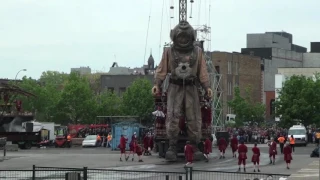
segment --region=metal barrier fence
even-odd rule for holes
[[[224,180],[276,180],[288,178],[289,175],[283,174],[272,174],[252,173],[232,172],[215,171],[197,170],[194,169],[190,171],[192,175],[192,179],[197,180],[207,180],[211,179]]]
[[[45,179],[56,180],[119,180],[163,180],[214,180],[212,179],[222,180],[283,180],[289,176],[284,174],[272,174],[250,173],[222,172],[220,171],[210,171],[198,170],[191,168],[182,169],[181,172],[172,172],[150,171],[117,170],[113,169],[90,169],[86,167],[82,168],[73,168],[41,167],[33,166],[33,170],[0,170],[0,179],[13,180],[41,180]],[[77,177],[70,178],[70,174],[77,174]]]

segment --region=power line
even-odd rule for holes
[[[163,16],[164,10],[165,0],[163,0],[162,10],[161,21],[160,33],[159,48],[159,60],[161,58],[160,54],[161,50],[162,34],[162,30],[163,20]]]
[[[145,44],[144,60],[143,66],[145,64],[146,56],[146,52],[148,39],[149,29],[150,24],[151,14],[152,10],[151,12],[152,8],[152,1],[149,2],[151,2],[150,6],[150,10],[148,22],[147,32]]]

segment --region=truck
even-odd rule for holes
[[[201,107],[202,119],[202,129],[201,127],[202,135],[202,141],[206,139],[206,138],[210,138],[211,140],[212,134],[212,130],[213,128],[211,124],[212,119],[211,100],[203,95],[204,93],[199,90],[199,95]],[[165,123],[166,119],[165,117],[161,117],[157,116],[154,125],[154,141],[158,149],[159,156],[164,158],[167,150],[168,150],[169,146],[169,140],[166,135],[166,127]],[[181,119],[179,125],[180,123],[180,131],[178,139],[177,147],[177,151],[178,155],[184,154],[184,147],[188,138],[186,132],[186,127],[183,127],[183,124],[185,124],[185,119]],[[159,93],[158,95],[154,96],[155,104],[156,108],[160,111],[165,115],[166,115],[166,111],[165,110],[167,101],[167,97],[165,92],[163,93]],[[203,145],[199,142],[198,146],[200,150],[202,149]]]
[[[295,140],[295,144],[299,145],[303,144],[301,145],[307,146],[308,140],[307,131],[305,127],[306,126],[304,126],[300,124],[301,125],[293,125],[293,126],[289,128],[288,133],[288,141],[290,138],[292,134]]]
[[[6,137],[7,138],[7,142],[11,140],[12,144],[18,144],[18,147],[21,149],[31,149],[32,146],[38,146],[38,145],[42,140],[42,135],[48,133],[48,130],[44,130],[44,129],[38,132],[0,132],[0,138]]]
[[[55,133],[54,132],[54,123],[42,123],[31,121],[27,121],[29,122],[23,122],[19,128],[16,127],[15,129],[19,129],[19,131],[7,131],[0,132],[0,138],[5,137],[7,138],[7,141],[11,141],[13,145],[14,144],[18,144],[19,148],[22,149],[29,149],[33,146],[39,146],[40,143],[45,140],[47,145],[52,144],[53,144],[55,139],[55,135],[50,135]]]

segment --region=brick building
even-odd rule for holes
[[[243,96],[247,87],[251,87],[252,91],[251,97],[254,102],[262,102],[262,70],[261,59],[262,58],[248,55],[244,55],[239,53],[217,52],[216,51],[211,53],[211,57],[213,64],[217,70],[220,75],[221,73],[221,80],[220,85],[223,92],[222,96],[223,112],[222,113],[225,120],[226,114],[232,114],[232,110],[228,107],[227,102],[232,100],[234,95],[234,87],[238,86]]]
[[[247,47],[240,50],[242,54],[252,55],[260,57],[264,66],[263,77],[263,101],[266,106],[266,120],[274,120],[273,116],[275,111],[274,103],[275,99],[275,74],[277,74],[278,68],[287,67],[303,67],[303,55],[307,50],[307,48],[294,44],[293,43],[293,38],[292,34],[284,32],[265,32],[267,33],[247,34]]]

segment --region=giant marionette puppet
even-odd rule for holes
[[[208,97],[212,98],[212,91],[209,85],[209,78],[207,68],[202,49],[199,47],[194,45],[196,38],[196,33],[192,26],[187,21],[182,21],[171,31],[170,36],[174,44],[170,47],[165,49],[160,64],[156,70],[154,86],[151,91],[155,95],[160,92],[160,88],[168,73],[171,73],[167,94],[167,110],[166,129],[167,137],[169,140],[169,148],[166,153],[166,160],[171,161],[177,161],[177,145],[179,129],[179,119],[184,115],[186,119],[187,133],[190,143],[194,148],[194,160],[200,160],[203,155],[199,150],[197,146],[201,138],[201,129],[202,121],[199,96],[199,92],[198,90],[201,85]]]

